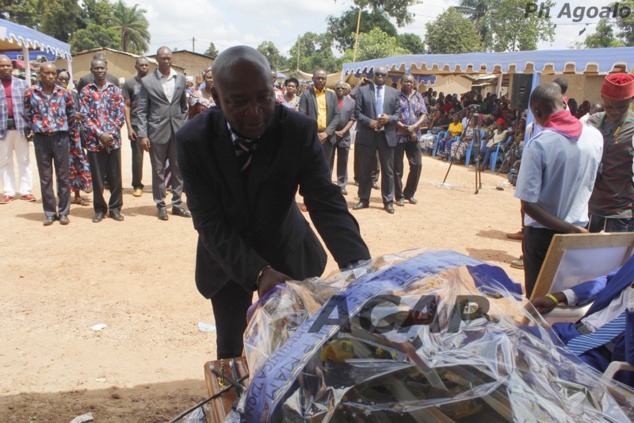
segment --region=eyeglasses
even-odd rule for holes
[[[387,76],[387,73],[381,72],[375,72],[375,76],[380,76],[384,77]]]

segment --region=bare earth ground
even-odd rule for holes
[[[92,411],[95,422],[160,422],[169,420],[207,396],[202,365],[215,357],[215,333],[198,331],[198,322],[213,323],[210,303],[198,294],[194,284],[194,254],[197,236],[189,219],[171,216],[168,222],[159,222],[151,195],[149,158],[145,160],[144,179],[147,185],[141,198],[132,197],[130,185],[130,150],[126,141],[123,148],[124,178],[124,223],[107,219],[98,224],[92,224],[93,208],[72,205],[70,226],[42,227],[43,217],[35,159],[32,155],[37,203],[18,201],[0,207],[0,311],[2,318],[0,329],[0,422],[67,422],[76,416]],[[505,175],[496,176],[488,171],[483,174],[483,189],[474,196],[474,167],[453,166],[447,182],[454,188],[439,188],[448,164],[425,156],[422,180],[417,194],[420,204],[398,207],[394,216],[383,211],[379,191],[373,191],[370,209],[354,212],[373,256],[421,247],[450,249],[502,266],[518,283],[523,281],[523,272],[509,268],[509,263],[520,255],[521,244],[505,238],[505,234],[519,229],[519,202],[513,196],[513,187],[497,191],[496,184],[505,180]],[[356,187],[349,185],[347,200],[351,207],[356,201]],[[92,331],[91,326],[102,323],[108,325],[103,331]],[[331,257],[326,274],[337,267]]]

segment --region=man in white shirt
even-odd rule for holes
[[[524,151],[516,188],[515,196],[521,200],[522,208],[525,212],[523,250],[526,296],[530,298],[535,284],[553,236],[558,233],[587,233],[586,227],[588,223],[588,201],[593,189],[597,171],[602,156],[603,140],[600,131],[582,124],[563,108],[563,100],[559,86],[553,83],[545,83],[536,88],[531,95],[530,106],[537,123],[542,126],[543,131],[533,138]]]
[[[185,123],[187,114],[186,81],[184,74],[175,71],[171,68],[172,60],[172,51],[166,47],[160,47],[157,53],[158,68],[142,79],[137,104],[138,128],[137,135],[141,146],[144,150],[149,152],[152,168],[152,183],[153,197],[158,209],[158,219],[163,220],[168,220],[167,206],[164,200],[166,195],[165,178],[165,165],[168,158],[171,168],[172,204],[172,214],[184,217],[190,218],[191,214],[183,207],[181,196],[183,188],[183,181],[177,157],[175,134]]]

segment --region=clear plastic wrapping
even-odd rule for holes
[[[496,422],[500,421],[629,422],[633,420],[634,391],[615,382],[602,379],[600,374],[580,361],[547,333],[548,326],[521,295],[520,286],[512,282],[501,269],[451,251],[415,250],[372,260],[359,268],[339,273],[329,278],[287,282],[254,305],[245,337],[245,347],[251,377],[248,390],[237,406],[243,422]],[[543,340],[527,331],[525,327],[534,327]]]

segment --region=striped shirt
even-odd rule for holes
[[[21,137],[25,137],[25,133],[24,130],[26,125],[24,115],[24,97],[25,93],[28,88],[28,83],[21,79],[15,77],[11,77],[11,91],[13,115],[15,125]],[[4,140],[6,137],[8,120],[9,116],[8,104],[4,89],[0,89],[0,140]]]
[[[602,133],[604,138],[603,156],[592,195],[589,202],[589,211],[592,216],[607,217],[631,218],[634,205],[633,160],[634,113],[628,110],[628,116],[621,127],[615,129],[616,137],[607,132],[604,127],[605,112],[599,113],[592,116],[587,120],[587,125],[598,128]]]

